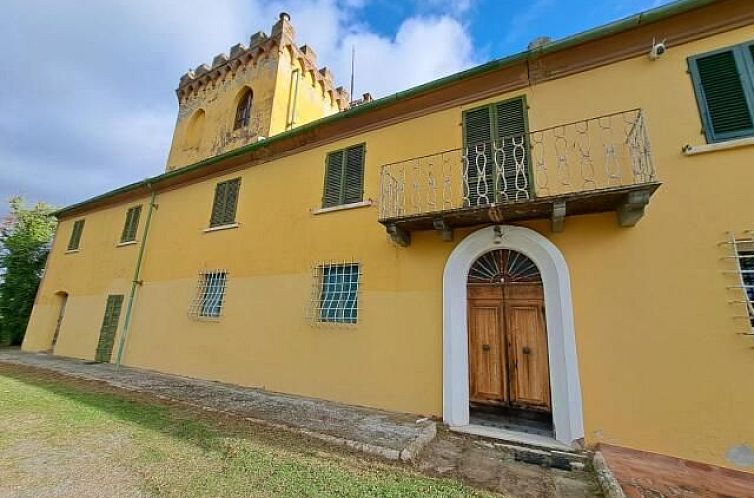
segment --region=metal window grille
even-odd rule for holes
[[[732,304],[742,304],[745,308],[746,313],[737,316],[746,320],[750,326],[747,334],[754,335],[754,231],[748,232],[748,237],[737,237],[731,233],[729,243],[733,252],[732,257],[736,264],[736,268],[735,272],[738,277],[738,285],[731,286],[728,288],[740,291],[740,299],[731,300]]]
[[[321,263],[314,266],[314,279],[310,317],[312,322],[316,324],[354,324],[358,322],[359,306],[359,290],[361,278],[361,264],[354,262],[345,262],[341,263]]]
[[[205,318],[214,319],[220,317],[222,311],[227,280],[227,270],[213,270],[211,271],[204,271],[200,273],[196,292],[189,309],[189,317],[196,319],[201,319]]]

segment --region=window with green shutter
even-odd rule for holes
[[[107,299],[106,306],[95,356],[95,361],[100,362],[109,362],[111,358],[114,341],[118,326],[124,295],[109,295]]]
[[[78,250],[79,248],[80,242],[82,235],[85,219],[81,219],[74,222],[72,230],[67,249],[69,251]]]
[[[754,42],[747,43],[688,58],[691,75],[707,142],[717,142],[754,135]]]
[[[322,207],[330,207],[359,202],[363,200],[364,163],[365,159],[365,144],[360,144],[349,148],[329,153],[326,159],[326,167]]]
[[[138,228],[139,219],[141,211],[141,205],[132,207],[127,210],[125,223],[122,232],[120,242],[123,243],[135,241]]]
[[[468,110],[463,112],[463,142],[467,151],[468,165],[466,192],[469,206],[476,206],[495,202],[512,201],[528,199],[530,190],[528,123],[527,106],[525,96],[512,99]],[[523,169],[517,175],[517,166]]]
[[[231,224],[235,222],[237,204],[241,179],[237,178],[230,180],[221,182],[216,185],[215,193],[210,222],[210,227],[214,227]]]

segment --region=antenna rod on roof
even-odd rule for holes
[[[350,91],[350,98],[353,99],[354,91],[354,81],[355,59],[355,45],[352,45],[352,51],[351,70]]]

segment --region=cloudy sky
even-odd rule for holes
[[[368,90],[377,98],[523,49],[532,38],[543,35],[559,38],[662,4],[665,0],[356,0],[4,0],[0,26],[0,53],[4,66],[0,74],[0,202],[20,193],[30,202],[42,200],[60,207],[163,171],[177,110],[174,90],[181,74],[241,41],[247,44],[251,33],[269,30],[281,10],[290,13],[299,44],[310,44],[318,54],[318,62],[331,68],[340,84],[348,85],[351,46],[356,47],[357,59],[355,95]],[[7,212],[3,203],[0,214]]]

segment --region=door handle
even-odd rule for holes
[[[528,355],[531,353],[531,349],[527,346],[524,346],[522,350],[523,354]]]
[[[485,351],[490,351],[490,349],[491,349],[489,344],[483,344],[482,346],[482,350]]]

